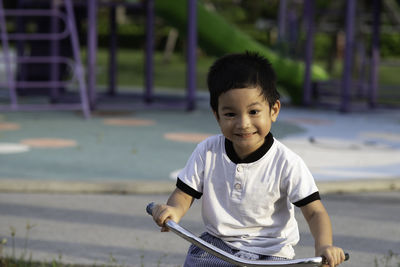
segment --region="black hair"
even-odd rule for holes
[[[228,54],[216,60],[209,70],[207,80],[208,87],[210,95],[210,105],[214,112],[218,112],[218,99],[221,94],[233,89],[256,87],[259,87],[262,91],[263,95],[268,102],[270,107],[272,107],[280,97],[279,93],[276,88],[276,76],[270,62],[265,58],[255,52],[248,52],[238,54]]]

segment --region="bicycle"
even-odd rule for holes
[[[285,266],[300,267],[320,267],[325,263],[325,259],[322,257],[315,257],[295,259],[289,260],[275,261],[255,260],[251,260],[240,258],[224,251],[208,243],[195,235],[189,231],[182,227],[177,223],[171,220],[166,221],[166,226],[173,232],[179,236],[202,249],[211,254],[225,261],[238,266],[247,267],[281,267]],[[154,207],[155,203],[153,202],[147,205],[146,210],[149,215],[152,215],[152,211]],[[345,261],[349,260],[349,254],[345,252]]]

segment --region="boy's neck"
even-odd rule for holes
[[[231,141],[225,138],[225,149],[227,154],[231,161],[235,163],[235,164],[244,163],[250,163],[254,162],[258,160],[262,157],[268,152],[274,141],[272,133],[270,132],[265,138],[263,145],[249,155],[243,158],[240,158],[236,152]]]

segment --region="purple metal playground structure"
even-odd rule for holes
[[[355,34],[356,0],[346,1],[345,28],[345,47],[344,64],[341,81],[332,81],[337,83],[337,87],[341,87],[340,99],[340,111],[346,112],[350,111],[351,99],[350,93],[353,86],[360,86],[356,83],[362,83],[362,80],[353,83],[352,78],[352,68],[355,43]],[[368,104],[370,108],[376,107],[378,86],[378,68],[380,61],[379,43],[380,41],[380,31],[382,4],[382,0],[373,0],[373,16],[372,33],[370,70],[370,74],[371,79],[368,85]],[[314,26],[315,6],[315,0],[305,0],[305,17],[307,21],[306,45],[305,58],[306,67],[304,83],[304,90],[303,101],[304,105],[310,105],[311,103],[312,90],[311,73],[310,71],[312,62],[313,52],[313,41],[315,25]]]
[[[9,104],[1,105],[0,110],[68,109],[81,109],[85,117],[90,117],[91,110],[99,108],[99,95],[96,90],[97,14],[100,5],[109,7],[111,31],[108,95],[117,95],[116,82],[116,42],[115,9],[117,5],[125,5],[130,8],[141,10],[146,19],[145,74],[144,92],[141,96],[144,105],[152,103],[155,96],[153,81],[153,75],[155,0],[146,0],[137,2],[125,1],[107,1],[93,0],[81,1],[65,0],[61,1],[51,0],[43,1],[49,4],[50,9],[26,9],[21,3],[18,9],[6,9],[0,0],[0,22],[2,49],[6,75],[6,82],[0,82],[0,86],[8,89]],[[8,41],[15,40],[20,47],[25,40],[51,40],[50,53],[49,57],[25,57],[18,54],[16,64],[28,64],[32,62],[51,63],[50,79],[46,81],[26,81],[16,78],[12,71],[13,60]],[[336,85],[341,87],[340,96],[340,111],[349,112],[351,105],[350,87],[354,86],[351,75],[354,46],[354,26],[356,14],[356,0],[349,0],[344,2],[346,6],[345,37],[345,49],[343,73],[341,81],[336,81]],[[188,111],[196,108],[196,71],[197,25],[196,8],[197,2],[193,0],[187,0],[188,19],[187,24],[187,76],[186,97],[179,104]],[[323,82],[313,82],[311,78],[311,68],[313,61],[313,46],[315,30],[315,0],[303,0],[303,6],[304,17],[306,22],[305,66],[303,100],[305,106],[311,105],[312,97],[315,90],[324,86]],[[382,0],[373,0],[372,50],[369,76],[372,78],[368,84],[368,101],[370,109],[376,106],[378,82],[380,19]],[[67,85],[68,81],[59,81],[60,71],[59,62],[71,68],[74,78],[77,82],[79,91],[76,103],[62,101],[59,88]],[[87,61],[85,69],[81,61],[80,50],[74,8],[82,5],[87,11],[88,30],[86,34],[87,40]],[[50,104],[23,104],[18,101],[18,88],[24,87],[33,88],[45,87],[50,88],[49,92]],[[52,16],[51,33],[26,33],[18,22],[23,16]],[[72,59],[61,56],[60,41],[69,37],[72,50]],[[280,0],[278,24],[281,28],[285,22],[285,15],[287,11],[287,0]],[[6,19],[15,16],[17,23],[16,29],[23,30],[20,32],[8,33]],[[18,3],[33,2],[30,0],[19,0]],[[66,25],[64,31],[59,31],[62,24]],[[176,100],[173,105],[178,105]]]
[[[23,9],[5,10],[3,5],[3,1],[0,1],[0,16],[1,38],[4,62],[5,62],[6,84],[9,94],[10,102],[10,106],[1,105],[1,109],[22,110],[47,109],[81,109],[85,117],[90,117],[90,111],[87,98],[86,86],[83,71],[83,67],[80,56],[79,45],[76,28],[72,0],[64,1],[66,13],[59,12],[56,4],[52,5],[51,9],[47,10],[40,9],[32,10]],[[23,42],[27,40],[50,40],[52,45],[51,56],[46,57],[42,56],[35,57],[23,56],[17,56],[15,64],[50,63],[52,68],[50,81],[17,81],[12,70],[12,61],[9,44],[9,40],[15,40]],[[53,97],[56,95],[56,88],[67,84],[57,79],[59,62],[70,66],[78,83],[80,100],[80,104],[58,104],[54,105],[42,104],[21,104],[18,100],[17,87],[22,88],[26,87],[37,88],[41,88],[45,87],[52,88],[51,93]],[[7,31],[6,16],[22,17],[26,16],[41,17],[46,16],[51,17],[54,27],[52,33],[32,33],[18,32],[9,34]],[[57,41],[66,37],[69,36],[71,46],[73,50],[73,61],[65,57],[61,57],[57,52]],[[65,30],[60,33],[56,27],[59,19],[63,21],[65,25]]]

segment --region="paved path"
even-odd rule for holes
[[[11,226],[16,230],[15,243],[15,254],[19,257],[25,250],[26,225],[33,225],[27,240],[26,253],[35,259],[51,261],[60,257],[64,262],[73,263],[96,264],[100,266],[104,263],[116,262],[121,266],[143,266],[147,267],[160,266],[182,266],[188,243],[172,233],[160,233],[150,216],[146,215],[144,209],[149,201],[165,202],[167,195],[74,195],[0,193],[0,236],[9,239],[4,253],[12,254]],[[375,260],[383,261],[390,251],[400,253],[400,210],[400,192],[370,193],[335,194],[323,195],[323,200],[333,222],[335,244],[343,248],[351,254],[351,260],[342,266],[353,267],[373,267]],[[313,242],[303,218],[297,213],[302,240],[297,248],[297,257],[313,256]],[[199,203],[196,202],[181,223],[197,235],[203,231]],[[400,262],[398,258],[388,266],[396,266]],[[387,266],[382,264],[377,266]]]
[[[400,111],[382,111],[346,114],[335,113],[330,111],[312,110],[283,109],[280,118],[283,122],[292,122],[306,130],[301,133],[288,136],[281,140],[295,151],[302,156],[312,171],[317,181],[334,181],[358,179],[400,178],[400,167],[400,126]]]

